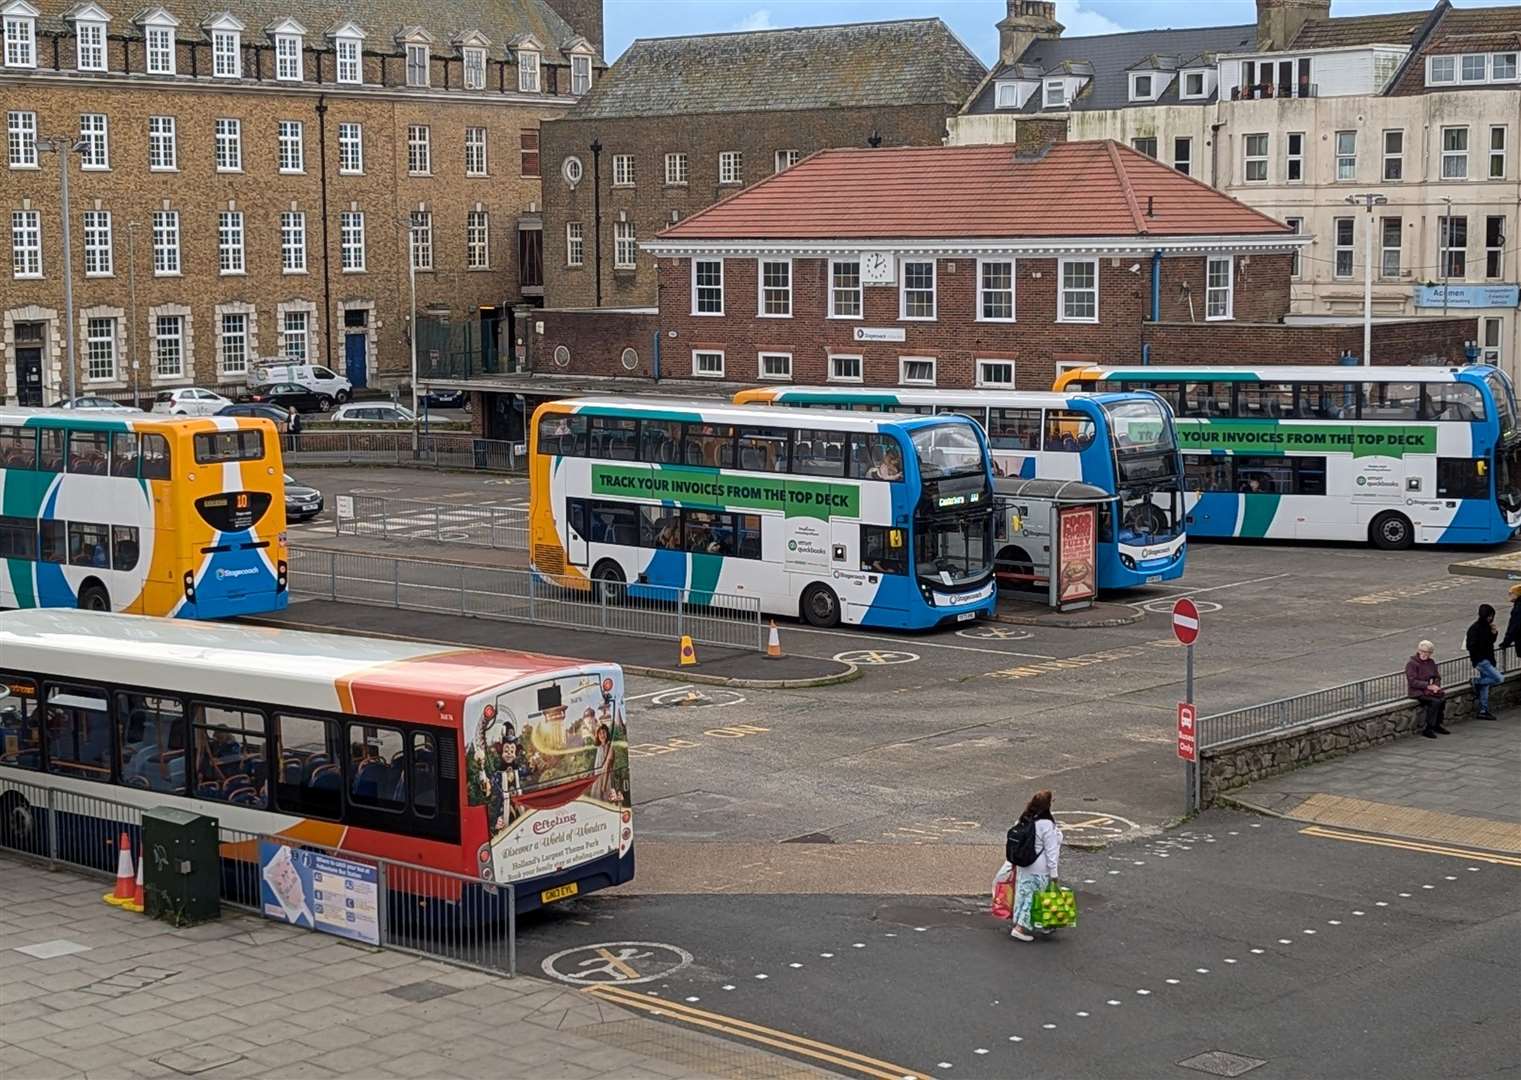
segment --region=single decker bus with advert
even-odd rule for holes
[[[463,911],[499,911],[497,885],[513,885],[519,910],[630,880],[634,867],[623,678],[619,665],[488,649],[461,649],[391,640],[64,610],[34,610],[0,614],[0,845],[38,853],[71,851],[113,867],[120,808],[172,807],[215,817],[223,830],[223,890],[247,900],[258,873],[256,836],[270,836],[453,875],[397,874],[389,887],[460,905],[462,892],[475,890]]]
[[[287,606],[287,538],[280,439],[269,420],[243,417],[192,418],[0,407],[0,608],[67,607],[188,618],[215,618],[266,612]]]
[[[1513,388],[1508,378],[1495,367],[1350,366],[1214,367],[1075,368],[1059,377],[1058,389],[1108,391],[1150,390],[1173,408],[1187,476],[1188,530],[1194,536],[1362,541],[1393,550],[1421,544],[1492,544],[1508,540],[1521,523],[1521,437]]]
[[[763,613],[802,617],[817,627],[842,623],[911,630],[973,619],[994,611],[992,474],[980,428],[960,416],[916,417],[697,405],[677,401],[577,399],[545,403],[534,413],[530,462],[532,563],[538,573],[558,585],[589,590],[598,581],[633,598],[660,600],[672,589],[689,591],[693,598],[755,597]]]
[[[939,415],[960,414],[975,420],[985,430],[995,477],[1080,481],[1114,497],[1099,509],[1096,540],[1097,584],[1100,590],[1122,589],[1179,578],[1185,567],[1186,539],[1183,521],[1182,466],[1168,409],[1152,395],[1145,393],[1088,394],[969,389],[888,389],[827,387],[761,387],[738,392],[733,399],[742,404]],[[1038,560],[1014,544],[998,550],[997,563],[1021,576]]]

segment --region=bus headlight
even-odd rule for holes
[[[1130,570],[1136,570],[1136,561],[1130,556],[1125,554],[1121,554],[1120,559],[1124,567]]]

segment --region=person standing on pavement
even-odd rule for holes
[[[1477,707],[1476,718],[1482,720],[1494,720],[1489,708],[1489,696],[1490,688],[1503,682],[1503,677],[1497,669],[1495,661],[1495,643],[1498,635],[1494,626],[1495,610],[1490,604],[1480,604],[1477,619],[1467,630],[1465,645],[1475,673],[1472,681],[1475,689]]]
[[[1416,653],[1408,661],[1405,669],[1409,696],[1421,703],[1424,710],[1424,725],[1421,736],[1434,739],[1440,734],[1451,733],[1442,723],[1445,706],[1445,695],[1440,683],[1440,674],[1438,666],[1432,657],[1434,646],[1428,639],[1418,642]]]
[[[1521,648],[1521,584],[1517,584],[1510,587],[1509,594],[1512,600],[1512,604],[1505,633],[1497,646],[1502,650],[1508,648]]]
[[[1017,866],[1012,918],[1011,937],[1028,942],[1034,940],[1031,925],[1031,905],[1035,893],[1046,888],[1058,875],[1062,833],[1053,820],[1051,809],[1053,794],[1050,790],[1042,790],[1033,795],[1022,816],[1022,820],[1033,820],[1035,824],[1035,841],[1036,859],[1028,866]]]

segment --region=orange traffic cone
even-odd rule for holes
[[[777,626],[773,618],[770,623],[769,638],[767,648],[767,654],[768,658],[780,658],[782,654]]]
[[[122,906],[133,901],[135,886],[135,877],[130,842],[128,833],[124,830],[120,833],[117,877],[114,891],[103,896],[104,901],[115,906]]]
[[[679,658],[680,666],[688,666],[698,664],[693,643],[689,635],[681,636]]]
[[[145,859],[140,857],[137,862],[134,888],[132,900],[121,905],[124,909],[137,913],[143,913],[145,909],[143,875],[143,866]]]

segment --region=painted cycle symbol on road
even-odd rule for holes
[[[651,707],[668,708],[711,708],[724,707],[741,703],[746,700],[744,696],[734,691],[722,689],[699,689],[695,687],[685,687],[662,692],[653,696],[650,700]]]
[[[888,665],[908,663],[920,660],[919,655],[909,652],[864,649],[847,651],[835,654],[833,658],[837,661],[861,665]]]
[[[1143,611],[1154,614],[1163,614],[1170,615],[1177,598],[1163,598],[1144,602],[1138,605]],[[1193,602],[1200,615],[1221,611],[1223,607],[1218,602],[1193,600]]]
[[[1052,815],[1057,821],[1064,833],[1080,833],[1089,836],[1100,836],[1106,838],[1115,838],[1140,829],[1138,824],[1126,818],[1091,810],[1053,810]]]
[[[675,973],[693,962],[692,954],[676,946],[658,942],[620,941],[571,948],[554,953],[542,962],[541,967],[546,975],[559,981],[582,986],[611,984],[626,985],[651,982]]]
[[[1011,626],[989,625],[955,631],[957,636],[970,639],[985,640],[1026,640],[1034,636],[1031,631]]]

